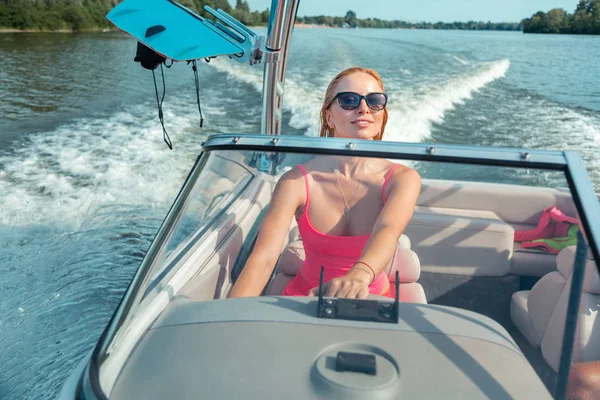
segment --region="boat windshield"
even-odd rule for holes
[[[515,152],[518,160],[531,160],[533,168],[514,167],[520,161],[483,163],[476,160],[456,162],[450,157],[442,157],[441,150],[423,147],[410,148],[401,158],[385,143],[371,144],[366,148],[328,138],[322,141],[333,145],[314,149],[283,145],[285,141],[302,139],[274,139],[263,146],[244,145],[244,138],[229,138],[226,145],[208,146],[191,172],[131,285],[104,342],[100,368],[100,383],[108,394],[113,386],[119,370],[145,332],[162,319],[179,303],[194,303],[225,299],[244,268],[260,233],[262,220],[271,203],[276,185],[286,173],[304,180],[311,202],[306,219],[309,227],[326,241],[329,236],[365,236],[371,233],[389,192],[384,186],[396,164],[402,166],[395,171],[416,170],[421,177],[421,190],[414,210],[396,210],[397,215],[413,213],[398,243],[395,254],[383,273],[386,282],[394,282],[396,270],[400,279],[400,301],[452,307],[483,315],[503,327],[517,344],[548,388],[554,386],[558,369],[567,302],[574,257],[558,256],[573,253],[581,224],[565,172],[557,167],[540,169],[539,157],[561,157],[561,153],[531,155]],[[299,208],[289,221],[289,228],[275,245],[278,259],[260,295],[277,297],[298,274],[314,275],[302,269],[307,253],[322,250],[306,249],[297,225],[306,210]],[[599,273],[590,251],[587,256],[590,274]],[[584,285],[582,298],[599,288]],[[510,161],[513,153],[500,152],[495,155]],[[422,150],[430,158],[418,160],[414,155]],[[343,210],[346,205],[350,210],[348,217]]]

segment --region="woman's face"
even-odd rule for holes
[[[362,99],[358,108],[351,110],[345,110],[341,108],[336,98],[327,112],[326,119],[328,125],[334,132],[335,137],[372,140],[381,130],[384,114],[383,110],[376,112],[370,109],[367,105],[365,99]],[[375,78],[366,73],[359,72],[343,77],[338,83],[335,88],[335,93],[346,92],[353,92],[363,95],[375,92],[384,92]]]

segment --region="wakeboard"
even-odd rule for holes
[[[217,19],[216,23],[200,16],[188,8],[171,0],[125,0],[112,9],[107,15],[107,19],[120,30],[131,36],[164,57],[176,61],[188,61],[223,55],[230,56],[238,61],[243,62],[249,58],[257,36],[250,30],[221,10],[216,11],[206,5],[205,9]]]

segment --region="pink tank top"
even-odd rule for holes
[[[306,295],[308,291],[319,285],[321,266],[324,266],[324,283],[333,278],[345,275],[352,267],[362,253],[371,235],[355,236],[338,236],[325,234],[315,229],[310,220],[308,214],[310,198],[310,192],[306,170],[301,165],[297,165],[304,175],[306,190],[306,197],[303,215],[297,220],[300,235],[303,243],[306,256],[300,273],[288,285],[282,294],[287,295]],[[385,285],[386,275],[382,273],[369,285],[369,292],[375,294],[381,294]],[[385,187],[397,165],[396,163],[386,175],[382,189],[382,197],[385,203]]]

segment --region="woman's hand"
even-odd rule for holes
[[[360,268],[353,268],[344,276],[331,279],[323,285],[324,296],[328,297],[349,298],[367,299],[369,294],[369,285],[372,279],[371,273]],[[318,287],[315,287],[308,292],[308,296],[318,296]]]

